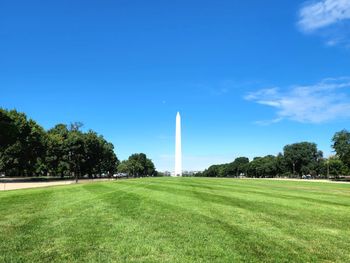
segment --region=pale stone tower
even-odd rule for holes
[[[176,126],[175,145],[175,171],[174,176],[182,176],[182,158],[181,139],[181,119],[180,114],[181,113],[177,112],[176,119]]]

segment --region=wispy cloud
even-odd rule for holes
[[[240,89],[244,89],[247,87],[255,86],[260,85],[264,82],[257,80],[241,81],[230,79],[225,79],[227,80],[223,80],[212,82],[203,82],[192,84],[192,87],[197,90],[200,94],[203,94],[211,96],[220,97],[226,96],[233,92],[235,92]]]
[[[319,0],[317,1],[307,1],[302,7],[299,12],[299,18],[298,23],[299,27],[303,32],[308,33],[315,33],[325,38],[326,45],[332,46],[341,44],[348,45],[350,41],[349,25],[350,25],[350,0]]]
[[[282,120],[287,119],[305,123],[322,123],[342,118],[350,118],[350,99],[349,95],[350,83],[350,78],[326,79],[314,85],[304,86],[294,86],[290,88],[282,90],[279,88],[269,88],[250,93],[244,97],[245,99],[274,108],[277,110],[275,118],[267,121],[257,121],[258,124],[269,124],[278,122]]]

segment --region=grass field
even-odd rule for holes
[[[350,262],[350,184],[340,184],[263,180],[216,179],[193,178],[156,178],[152,179],[140,179],[11,191],[0,193],[0,262],[208,262]]]

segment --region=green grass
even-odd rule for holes
[[[350,262],[350,184],[338,184],[288,181],[224,179],[186,178],[156,178],[118,181],[0,192],[0,262]]]

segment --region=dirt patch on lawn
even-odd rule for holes
[[[316,182],[331,183],[335,183],[350,184],[350,182],[348,181],[336,181],[324,179],[306,179],[288,178],[259,178],[257,179],[266,180],[275,180],[288,181],[292,181],[309,182]],[[251,179],[251,178],[244,178],[247,179]],[[256,179],[257,178],[253,178],[252,179]]]
[[[9,182],[3,183],[5,182],[0,182],[0,191],[14,190],[21,189],[33,188],[44,187],[54,186],[61,185],[65,185],[74,184],[76,180],[66,180],[62,181],[42,182]],[[108,179],[105,178],[101,179],[82,179],[77,183],[89,183],[103,181],[114,180],[112,179]]]

